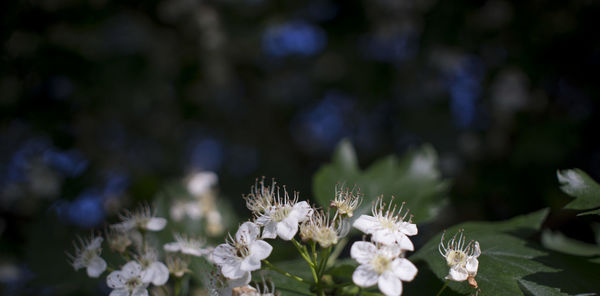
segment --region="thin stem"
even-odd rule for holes
[[[317,270],[318,271],[318,275],[321,276],[324,272],[325,271],[328,259],[331,252],[332,247],[331,246],[327,248],[322,250],[322,257]]]
[[[348,238],[343,238],[337,243],[327,262],[327,265],[325,266],[329,266],[333,265],[334,262],[339,256],[343,250],[345,246],[348,242]]]
[[[315,242],[311,240],[311,247],[312,251],[313,259],[314,264],[316,265],[318,261],[317,260],[317,256],[318,258],[316,250],[316,242]]]
[[[311,267],[314,266],[314,265],[311,259],[310,260],[310,256],[305,248],[305,246],[303,246],[294,239],[292,237],[291,241],[294,245],[300,254],[311,266]]]
[[[442,295],[442,293],[448,285],[449,281],[447,279],[444,284],[437,294],[435,295],[438,296]]]
[[[303,279],[295,275],[294,275],[282,270],[275,266],[267,260],[263,260],[262,262],[269,268],[285,276],[293,279],[299,282],[307,284],[310,284]]]
[[[178,278],[180,277],[176,278],[174,285],[174,294],[175,296],[179,296],[181,294],[181,290],[182,278]]]

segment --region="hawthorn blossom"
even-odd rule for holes
[[[158,256],[157,251],[149,247],[142,255],[137,257],[137,260],[140,265],[142,269],[140,274],[141,278],[144,283],[151,283],[156,286],[160,286],[165,284],[168,280],[169,276],[169,270],[167,266],[163,263],[158,260]]]
[[[188,192],[197,197],[202,195],[208,192],[212,187],[218,183],[218,176],[213,172],[206,171],[208,172],[199,172],[192,175],[189,178],[186,185],[187,185]]]
[[[107,276],[107,285],[114,290],[108,296],[147,296],[148,294],[147,288],[148,284],[142,280],[142,266],[137,262],[131,261],[123,266],[121,270],[114,271]]]
[[[312,215],[313,210],[306,201],[298,202],[298,193],[294,191],[294,198],[290,197],[284,187],[284,193],[282,197],[278,191],[276,196],[271,196],[272,200],[267,200],[265,196],[260,196],[255,198],[261,198],[264,200],[253,200],[249,199],[251,204],[263,206],[261,209],[255,209],[254,213],[256,217],[256,223],[261,226],[264,226],[262,236],[262,238],[268,238],[273,239],[278,236],[284,240],[290,240],[295,236],[298,231],[298,224],[305,221]]]
[[[177,277],[181,277],[186,273],[187,273],[192,271],[188,268],[189,264],[189,260],[184,259],[178,256],[167,256],[166,260],[166,264],[170,273]]]
[[[367,234],[372,234],[372,241],[387,245],[397,244],[403,250],[414,251],[414,245],[408,237],[418,234],[417,225],[412,223],[412,216],[408,217],[409,209],[401,217],[401,213],[405,203],[398,209],[393,203],[393,197],[388,206],[383,202],[383,198],[381,195],[372,206],[372,216],[366,215],[361,215],[353,224],[354,227]]]
[[[207,254],[210,252],[208,249],[202,248],[204,246],[204,242],[200,240],[195,239],[179,234],[174,235],[176,241],[174,242],[168,243],[164,245],[164,249],[169,252],[180,252],[183,254],[195,256],[202,256]]]
[[[402,281],[412,281],[416,275],[418,270],[414,264],[405,258],[399,257],[402,253],[402,249],[396,245],[387,245],[375,244],[371,242],[357,241],[351,246],[351,257],[361,264],[357,267],[352,276],[353,281],[357,286],[364,287],[369,287],[377,284],[380,291],[387,296],[397,296],[402,294],[403,288]]]
[[[330,205],[332,208],[336,208],[338,214],[342,216],[352,217],[355,209],[360,205],[362,201],[359,189],[355,192],[355,189],[349,190],[348,188],[339,190],[336,185],[335,192],[335,198],[331,201]]]
[[[250,272],[245,272],[241,278],[235,279],[229,279],[224,276],[221,272],[212,272],[209,276],[208,286],[209,294],[211,296],[230,296],[233,294],[233,290],[239,287],[244,287],[248,285],[251,281],[251,277]]]
[[[330,219],[330,215],[321,210],[315,212],[308,220],[300,225],[300,236],[303,241],[314,240],[312,241],[318,242],[321,247],[326,248],[338,243],[338,239],[346,234],[348,229],[347,224],[344,219],[340,218],[336,213],[332,219]]]
[[[67,253],[67,256],[71,259],[71,263],[75,270],[78,270],[85,267],[89,277],[94,278],[98,277],[106,270],[107,264],[105,260],[100,257],[101,251],[101,245],[103,241],[103,237],[96,237],[92,235],[89,240],[78,238],[79,245],[74,243],[75,250],[75,254],[73,255]]]
[[[142,206],[136,210],[132,212],[128,211],[121,215],[120,216],[122,222],[112,225],[114,229],[124,232],[130,231],[136,229],[144,231],[159,231],[163,229],[167,224],[167,220],[163,218],[159,217],[155,217],[155,215],[149,206]]]
[[[471,241],[465,245],[466,239],[463,234],[464,230],[459,230],[459,232],[453,236],[453,238],[444,245],[444,241],[445,231],[442,235],[438,249],[440,253],[446,260],[447,265],[450,267],[449,273],[446,277],[446,279],[460,282],[463,281],[468,280],[469,284],[475,288],[479,287],[474,278],[476,277],[479,263],[477,258],[480,256],[481,252],[479,244],[477,241]]]
[[[234,240],[230,235],[227,243],[217,246],[212,253],[212,260],[219,265],[224,276],[230,279],[237,279],[246,276],[247,273],[261,268],[261,260],[266,259],[270,254],[272,250],[272,246],[262,240],[258,239],[260,231],[259,226],[251,222],[245,222],[239,227]]]

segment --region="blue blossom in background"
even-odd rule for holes
[[[264,52],[270,56],[279,57],[284,57],[292,55],[309,56],[317,54],[326,46],[327,40],[325,32],[315,25],[302,21],[292,21],[269,27],[264,32],[262,44]]]
[[[97,193],[86,192],[78,197],[68,205],[67,215],[70,222],[82,228],[91,228],[99,225],[104,221],[105,215],[103,204],[104,197]]]
[[[482,91],[481,81],[485,72],[484,66],[479,58],[472,56],[467,56],[462,58],[456,66],[445,74],[445,79],[448,90],[450,94],[450,103],[451,111],[457,126],[461,128],[468,128],[473,126],[477,113],[477,103]]]
[[[53,167],[59,171],[67,177],[74,177],[78,176],[83,173],[88,166],[88,162],[80,151],[76,150],[70,150],[65,152],[55,149],[49,149],[44,151],[43,158],[44,162]]]
[[[223,147],[221,143],[215,139],[209,138],[199,140],[197,139],[191,142],[189,156],[189,162],[190,169],[195,170],[200,170],[217,171],[221,168],[223,161]]]

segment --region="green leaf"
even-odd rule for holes
[[[525,295],[522,290],[521,285],[534,287],[527,283],[519,282],[525,276],[540,272],[553,272],[558,271],[532,259],[543,256],[547,253],[532,247],[519,236],[528,235],[537,230],[541,225],[548,213],[548,208],[526,215],[520,216],[504,222],[469,222],[454,226],[447,231],[448,236],[452,235],[462,228],[468,240],[477,240],[480,244],[482,253],[479,259],[479,269],[476,278],[483,295]],[[441,233],[434,237],[423,247],[410,258],[414,260],[424,260],[437,276],[443,280],[448,273],[449,269],[444,259],[437,249],[441,239]],[[475,292],[466,282],[450,282],[449,287],[457,292],[467,294]]]
[[[401,158],[391,155],[377,161],[364,171],[359,168],[355,152],[349,141],[345,140],[339,144],[334,153],[331,163],[327,164],[320,168],[313,178],[313,190],[315,199],[322,207],[328,207],[334,196],[336,184],[342,184],[351,188],[356,184],[365,196],[360,208],[355,211],[355,216],[368,212],[373,201],[382,194],[389,198],[395,195],[395,202],[405,201],[414,216],[413,222],[424,222],[434,217],[441,207],[445,205],[445,196],[450,182],[441,179],[441,174],[437,168],[438,164],[437,155],[434,149],[429,144],[409,152]]]
[[[522,279],[519,279],[518,281],[523,290],[534,296],[555,296],[553,295],[560,296],[568,296],[568,294],[562,293],[559,289],[546,286],[540,285],[534,282]]]
[[[310,291],[310,285],[303,283],[301,283],[295,280],[285,276],[275,271],[263,268],[260,272],[253,273],[253,280],[260,283],[263,279],[273,281],[276,291],[282,296],[313,295]],[[273,262],[274,265],[283,270],[304,279],[311,279],[311,274],[309,269],[304,260],[299,259],[295,260],[277,262]],[[309,283],[313,283],[310,280]]]
[[[597,183],[583,171],[579,169],[571,169],[569,170],[557,171],[558,180],[561,185],[560,189],[570,196],[572,196],[576,198],[564,207],[565,209],[586,210],[594,209],[600,207],[600,185]],[[594,214],[599,215],[600,213],[600,209],[582,213],[580,215]]]
[[[595,245],[582,242],[565,236],[559,232],[553,232],[549,230],[543,230],[541,241],[543,246],[549,249],[560,252],[573,255],[580,256],[600,256],[600,246]]]

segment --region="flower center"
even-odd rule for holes
[[[450,250],[446,258],[448,266],[461,266],[465,264],[466,264],[467,256],[464,252],[456,250]]]
[[[236,256],[242,258],[244,258],[248,256],[249,254],[249,250],[247,246],[245,245],[241,245],[236,247]]]
[[[139,277],[132,277],[126,281],[125,285],[130,291],[141,285],[141,281],[140,281]]]
[[[276,208],[271,215],[272,219],[276,222],[279,222],[283,220],[288,216],[291,211],[291,207],[289,206],[283,206]]]
[[[385,273],[384,272],[388,269],[390,262],[389,258],[380,254],[378,254],[372,259],[371,264],[374,270],[379,274]]]
[[[393,232],[397,230],[397,226],[395,222],[391,219],[389,219],[385,217],[381,217],[379,220],[380,225],[384,228],[388,230]]]

